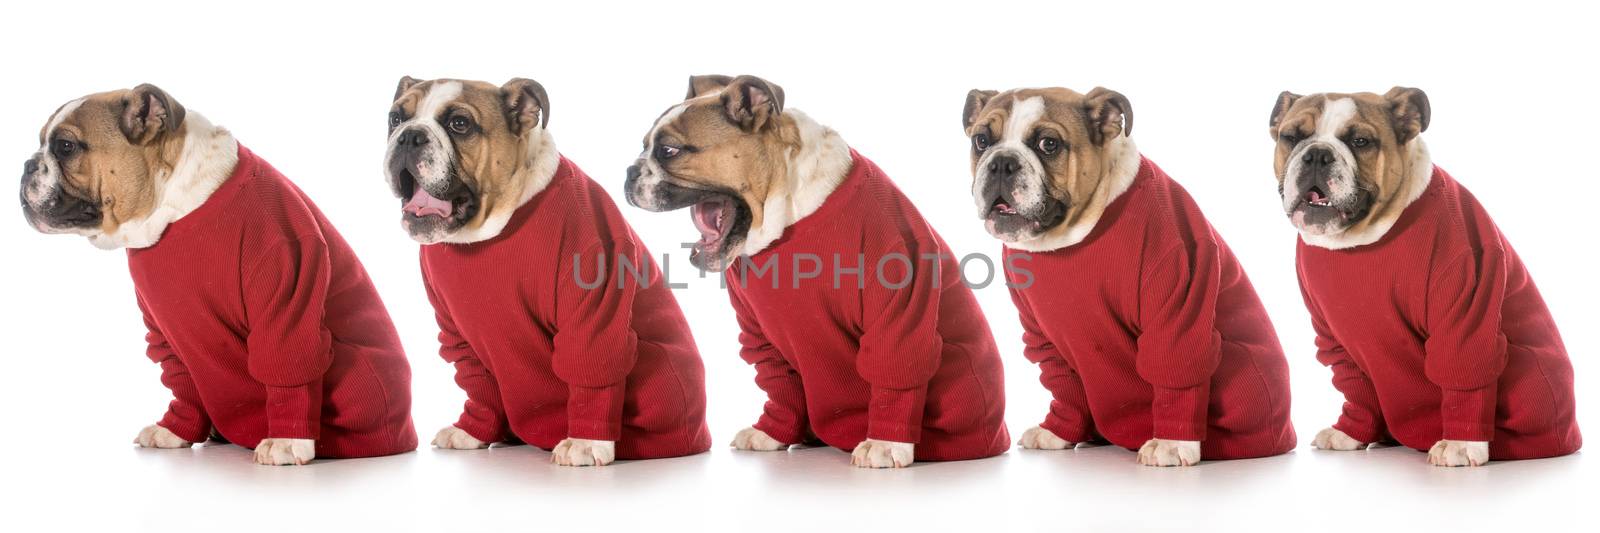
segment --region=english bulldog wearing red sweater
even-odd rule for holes
[[[1203,459],[1250,458],[1286,453],[1296,439],[1289,417],[1289,383],[1286,361],[1267,314],[1235,257],[1184,189],[1139,153],[1130,137],[1133,113],[1129,101],[1119,93],[1099,87],[1084,95],[1063,88],[970,92],[963,111],[963,127],[970,138],[975,208],[990,233],[1004,242],[1007,265],[1025,265],[1027,271],[1007,268],[1007,277],[1024,326],[1025,356],[1040,367],[1042,384],[1055,396],[1044,423],[1023,433],[1021,446],[1032,449],[1065,449],[1084,442],[1105,441],[1137,451],[1140,464],[1155,466],[1193,465]]]
[[[469,397],[458,422],[439,431],[432,444],[442,449],[474,449],[514,438],[552,452],[552,462],[569,466],[604,466],[618,459],[645,459],[696,454],[709,449],[702,364],[685,318],[650,255],[602,188],[558,152],[547,129],[551,102],[543,86],[529,79],[515,79],[503,85],[448,79],[422,81],[402,78],[391,109],[386,175],[401,204],[403,226],[419,243],[424,284],[440,327],[441,356],[456,367],[456,381]]]
[[[667,109],[647,134],[641,159],[627,171],[628,202],[650,211],[666,211],[689,207],[699,237],[690,261],[704,269],[722,271],[741,329],[741,357],[755,367],[757,384],[769,396],[758,422],[734,436],[736,449],[774,451],[815,439],[851,453],[853,465],[874,468],[904,467],[916,460],[959,460],[1000,455],[1007,447],[1001,366],[989,329],[948,248],[894,184],[870,161],[851,150],[836,132],[785,106],[782,88],[757,77],[693,76],[685,102]]]
[[[1313,318],[1319,361],[1333,370],[1333,383],[1346,397],[1338,422],[1317,434],[1312,445],[1325,450],[1360,450],[1377,441],[1393,441],[1428,453],[1430,463],[1439,466],[1479,466],[1490,460],[1550,457],[1572,453],[1582,445],[1574,413],[1573,370],[1557,328],[1527,269],[1480,203],[1466,189],[1432,161],[1420,134],[1428,128],[1431,112],[1427,96],[1419,89],[1396,87],[1384,94],[1281,94],[1271,114],[1270,133],[1277,142],[1274,164],[1284,211],[1300,234],[1296,261],[1304,300]]]
[[[238,144],[230,133],[183,106],[158,87],[143,85],[74,99],[56,110],[41,132],[41,148],[26,162],[21,194],[25,217],[40,232],[81,234],[103,249],[125,248],[139,306],[148,329],[148,356],[162,367],[162,380],[174,397],[161,421],[142,430],[134,441],[141,447],[183,448],[214,435],[255,450],[256,463],[274,465],[304,464],[316,457],[369,457],[413,451],[417,443],[410,417],[410,370],[391,320],[357,257],[308,197],[262,159]]]

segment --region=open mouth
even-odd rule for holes
[[[1332,203],[1325,192],[1319,187],[1313,186],[1302,195],[1301,199],[1304,204],[1311,207],[1322,208],[1327,208],[1332,207]]]
[[[1053,228],[1064,220],[1067,210],[1067,203],[1051,197],[1041,213],[1033,215],[1024,214],[1013,199],[1002,193],[991,200],[989,208],[984,217],[992,233],[999,235],[1037,234]]]
[[[409,168],[398,171],[397,187],[401,192],[403,213],[406,218],[414,221],[459,222],[471,219],[478,208],[476,194],[459,179],[451,179],[446,191],[438,196],[424,189]]]
[[[704,268],[711,266],[705,263],[707,259],[722,260],[724,254],[735,239],[742,239],[742,233],[748,230],[750,223],[749,210],[744,207],[743,201],[726,194],[717,192],[706,192],[704,196],[690,206],[691,219],[700,237],[691,250],[691,263]]]

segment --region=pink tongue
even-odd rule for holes
[[[701,233],[703,242],[713,242],[721,236],[722,232],[721,228],[724,203],[719,201],[709,201],[696,204],[691,207],[691,217],[697,230]]]
[[[441,200],[430,195],[425,190],[418,186],[410,200],[403,207],[404,211],[418,217],[431,216],[449,217],[453,209],[451,202]]]
[[[1313,190],[1308,192],[1309,200],[1312,202],[1320,202],[1324,200],[1324,198],[1322,194],[1315,190]]]

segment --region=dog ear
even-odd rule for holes
[[[1102,144],[1118,135],[1131,135],[1133,116],[1130,102],[1123,94],[1097,86],[1086,95],[1085,109],[1090,125],[1091,140],[1096,144]]]
[[[141,84],[133,89],[124,97],[122,114],[119,124],[122,132],[130,143],[137,145],[148,144],[164,134],[176,132],[182,124],[186,114],[185,108],[161,89],[151,84]]]
[[[724,75],[694,75],[690,77],[688,90],[685,100],[691,99],[703,95],[720,91],[734,80],[732,77]]]
[[[1396,86],[1386,93],[1384,97],[1389,102],[1389,110],[1398,142],[1403,145],[1428,129],[1431,113],[1431,108],[1426,94],[1420,89]]]
[[[513,133],[522,134],[537,126],[542,128],[547,126],[550,114],[548,96],[543,86],[534,80],[523,78],[514,78],[502,86],[501,91],[506,108],[507,122]]]
[[[1283,91],[1278,96],[1269,119],[1269,128],[1274,129],[1278,127],[1286,113],[1298,99],[1303,96],[1287,91]]]
[[[783,108],[784,96],[782,88],[758,77],[747,75],[742,75],[732,80],[722,89],[721,98],[727,118],[748,132],[756,132],[775,123]]]
[[[972,89],[967,95],[964,106],[962,121],[964,130],[970,129],[973,125],[976,118],[977,114],[998,92],[993,90],[988,90]]]
[[[392,100],[396,100],[408,90],[412,87],[421,82],[422,80],[415,79],[409,76],[403,76],[398,83]]]

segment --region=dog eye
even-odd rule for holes
[[[1036,142],[1037,149],[1044,155],[1052,155],[1060,149],[1061,145],[1060,141],[1052,137],[1040,137]]]
[[[457,116],[452,118],[451,118],[448,124],[450,131],[456,134],[465,134],[469,132],[471,127],[471,121],[467,118],[463,116]]]
[[[1363,137],[1358,137],[1351,140],[1351,146],[1355,148],[1363,148],[1369,146],[1371,143],[1370,139]]]
[[[681,154],[682,149],[674,146],[662,144],[664,145],[658,145],[655,151],[656,153],[656,157],[660,160],[666,160],[674,158]]]
[[[1279,136],[1281,141],[1287,144],[1292,145],[1299,144],[1297,143],[1301,140],[1300,136],[1294,133],[1284,133]]]
[[[391,111],[388,116],[388,124],[391,129],[399,126],[403,122],[403,118],[398,111]]]
[[[65,159],[77,153],[79,148],[76,142],[65,140],[58,140],[53,143],[51,148],[52,154],[58,159]]]
[[[976,151],[981,153],[987,149],[990,145],[990,139],[988,135],[983,133],[978,134],[973,136],[972,140]]]

